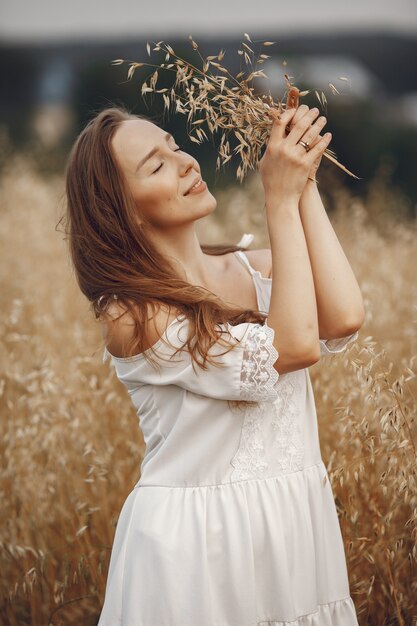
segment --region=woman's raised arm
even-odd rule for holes
[[[268,228],[272,255],[272,287],[270,307],[267,325],[275,330],[274,345],[279,355],[274,367],[280,374],[307,367],[320,359],[317,307],[313,277],[306,241],[298,207],[299,199],[307,181],[312,162],[326,149],[331,137],[326,134],[316,145],[307,152],[299,142],[301,138],[310,144],[317,138],[324,124],[319,120],[313,123],[318,114],[318,109],[309,110],[295,125],[287,137],[284,130],[297,109],[291,109],[282,114],[279,119],[276,115],[267,147],[259,165],[259,169],[265,192],[265,202]]]

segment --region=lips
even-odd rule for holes
[[[201,177],[197,177],[199,178],[196,178],[190,187],[184,195],[188,195],[194,186],[202,180]]]

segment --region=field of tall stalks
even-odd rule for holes
[[[101,333],[86,301],[77,288],[62,233],[55,228],[64,207],[63,176],[40,177],[30,157],[11,157],[1,176],[0,235],[1,256],[0,379],[1,422],[0,522],[0,624],[14,626],[95,626],[103,600],[110,552],[117,518],[126,497],[138,479],[144,447],[136,415],[125,387],[118,381],[109,362],[103,363]],[[329,469],[346,549],[351,589],[361,625],[417,624],[417,534],[416,418],[417,298],[417,224],[407,218],[407,200],[392,188],[383,169],[370,184],[366,198],[355,197],[331,171],[319,172],[320,189],[332,222],[361,286],[366,308],[366,320],[359,333],[359,339],[345,354],[325,357],[310,368],[319,420],[322,456]],[[255,233],[253,248],[269,247],[260,180],[252,175],[241,185],[215,193],[219,204],[214,214],[198,223],[201,242],[238,242],[244,233]]]

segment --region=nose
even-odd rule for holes
[[[181,152],[177,154],[179,155],[181,159],[180,168],[181,174],[184,175],[188,173],[190,169],[192,169],[198,166],[197,161],[190,155],[186,153],[181,153]]]

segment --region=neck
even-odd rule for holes
[[[194,222],[188,225],[161,231],[152,230],[148,229],[148,235],[157,249],[163,256],[167,257],[180,277],[193,285],[206,286],[213,282],[219,270],[219,266],[215,257],[204,253],[201,248],[196,231]]]

